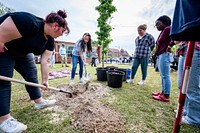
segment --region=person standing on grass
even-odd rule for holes
[[[52,53],[51,58],[51,67],[54,68],[55,68],[55,49]]]
[[[86,49],[88,53],[89,52],[93,51],[92,50],[91,41],[91,35],[88,33],[84,33],[83,37],[75,43],[75,45],[72,51],[72,68],[71,79],[70,84],[73,84],[74,82],[75,75],[78,62],[80,67],[79,74],[80,81],[78,82],[82,83],[84,82],[82,78],[83,72],[83,66],[86,66]]]
[[[66,56],[67,52],[66,54],[66,49],[64,44],[63,43],[59,50],[59,54],[61,58],[61,62],[62,68],[64,66],[68,67],[67,62],[67,54]]]
[[[145,24],[141,25],[137,28],[139,36],[137,37],[135,41],[136,47],[133,60],[131,76],[131,79],[127,80],[128,83],[133,83],[134,78],[137,71],[139,65],[141,65],[142,76],[142,80],[137,84],[142,85],[144,85],[147,74],[147,70],[148,66],[149,58],[151,51],[155,46],[155,41],[154,37],[150,34],[146,32],[147,26],[148,25]]]
[[[165,102],[170,102],[170,93],[171,87],[170,70],[170,56],[171,48],[174,44],[170,37],[171,21],[171,20],[168,16],[164,15],[158,18],[155,23],[156,23],[155,25],[158,31],[161,31],[156,43],[156,51],[155,53],[158,58],[158,68],[160,73],[162,84],[162,92],[154,93],[152,93],[152,98],[155,100],[157,100]]]
[[[96,67],[96,63],[97,53],[95,49],[93,49],[92,52],[92,59],[91,66],[94,67],[92,66]]]
[[[41,64],[42,84],[47,86],[41,89],[46,90],[48,89],[48,85],[49,65],[51,56],[54,49],[54,38],[56,38],[63,35],[64,32],[69,33],[68,23],[65,19],[67,16],[65,12],[60,10],[56,13],[52,12],[47,16],[45,20],[34,15],[26,12],[18,12],[8,13],[0,17],[0,75],[12,78],[14,69],[28,82],[39,83],[38,79],[37,70],[34,58],[34,54],[37,55],[41,55]],[[2,80],[0,80],[0,132],[18,133],[22,132],[27,129],[27,126],[13,118],[10,114],[11,87],[11,82]],[[33,99],[35,103],[34,108],[37,109],[43,108],[55,104],[56,100],[46,100],[42,98],[41,91],[40,88],[26,85],[26,89],[32,101]]]
[[[189,80],[188,89],[186,94],[186,98],[183,113],[182,122],[186,124],[191,124],[195,126],[199,126],[200,128],[200,109],[199,111],[200,103],[200,42],[195,42],[195,48],[193,56],[192,63],[191,71]],[[182,82],[182,78],[184,70],[184,64],[186,57],[187,48],[188,42],[180,42],[178,46],[183,48],[178,52],[182,54],[180,54],[178,66],[178,88],[180,89]]]

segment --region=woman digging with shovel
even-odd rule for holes
[[[86,50],[87,48],[87,52],[91,52],[92,51],[91,40],[91,35],[89,33],[85,33],[82,38],[83,39],[78,40],[76,43],[72,52],[72,68],[71,79],[70,84],[73,84],[74,82],[75,74],[78,62],[80,67],[79,73],[80,83],[83,83],[84,81],[82,77],[83,75],[83,67],[84,65],[86,70]]]
[[[45,20],[34,15],[29,13],[23,12],[19,12],[9,13],[4,15],[0,17],[0,75],[12,78],[14,69],[19,72],[24,79],[29,82],[38,83],[37,69],[35,64],[34,55],[41,55],[41,62],[42,84],[47,86],[41,89],[48,90],[48,82],[49,66],[50,58],[54,49],[54,38],[56,38],[63,35],[64,32],[69,33],[68,25],[65,19],[67,16],[65,12],[60,10],[56,13],[51,13],[47,16]],[[26,130],[27,126],[13,118],[10,114],[11,83],[8,81],[0,80],[0,132],[7,132],[18,133]],[[26,89],[29,94],[30,98],[35,102],[34,108],[37,109],[43,108],[55,104],[56,100],[44,100],[41,95],[40,89],[38,87],[28,86],[26,84]]]

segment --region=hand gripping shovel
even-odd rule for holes
[[[8,81],[13,82],[14,82],[27,85],[41,88],[45,88],[46,86],[39,84],[25,81],[19,80],[16,79],[3,76],[0,75],[0,80]],[[72,93],[64,90],[52,87],[48,87],[49,89],[54,90],[65,93],[69,94],[70,99],[72,97]]]
[[[85,70],[84,79],[85,81],[89,81],[91,77],[90,74],[87,73],[86,65],[85,67],[84,65]]]

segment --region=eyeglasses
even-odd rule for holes
[[[158,21],[155,23],[155,27],[158,26],[162,25],[162,22]]]

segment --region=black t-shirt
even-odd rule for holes
[[[28,53],[32,53],[36,55],[40,55],[41,54],[46,50],[53,51],[54,47],[54,39],[50,36],[48,36],[48,39],[45,38],[44,33],[44,24],[43,19],[36,16],[32,14],[24,12],[16,12],[12,13],[9,13],[1,17],[0,18],[0,23],[2,23],[6,18],[10,16],[14,22],[18,30],[22,36],[22,38],[16,39],[6,43],[5,45],[8,49],[6,52],[10,53],[11,55],[19,57],[27,55]]]

